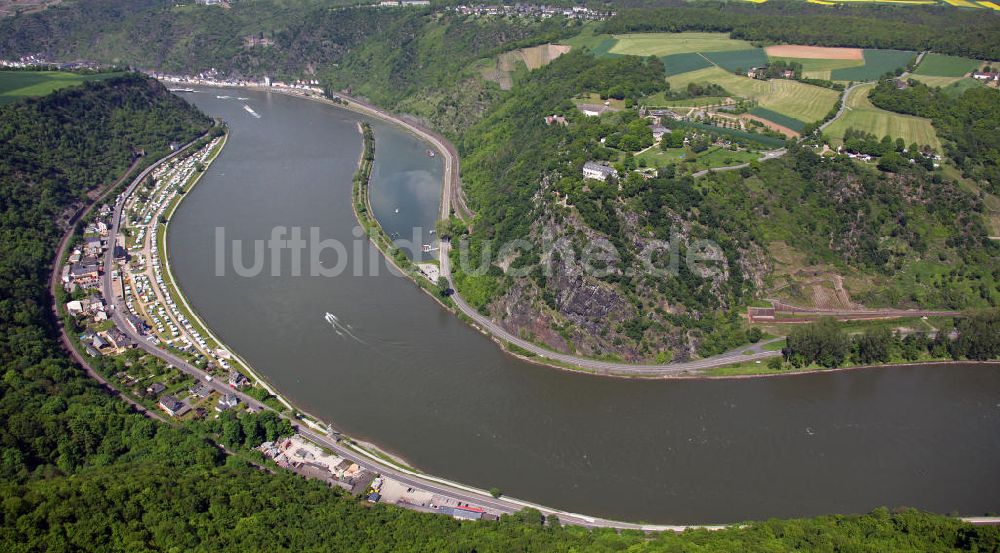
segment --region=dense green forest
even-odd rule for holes
[[[913,362],[926,359],[943,359],[984,361],[1000,358],[1000,310],[974,312],[956,322],[957,339],[951,340],[944,331],[931,335],[921,332],[902,335],[884,327],[869,328],[862,333],[850,336],[843,326],[831,319],[821,320],[815,323],[797,326],[789,333],[783,355],[793,367],[801,367],[813,364],[828,368],[840,367],[847,363],[866,365],[895,362]]]
[[[891,111],[930,118],[939,136],[948,140],[945,146],[948,154],[966,176],[980,182],[990,191],[1000,194],[1000,142],[997,138],[997,130],[1000,126],[1000,90],[984,87],[973,87],[956,96],[910,79],[908,88],[900,89],[891,81],[882,81],[869,93],[869,99],[877,106]]]

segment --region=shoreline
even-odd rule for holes
[[[734,350],[710,357],[661,365],[648,365],[611,362],[597,358],[586,358],[560,352],[529,342],[522,345],[519,337],[498,335],[477,319],[483,317],[477,313],[471,315],[460,305],[465,302],[456,291],[447,303],[425,287],[419,279],[427,279],[403,270],[378,242],[369,236],[371,241],[390,265],[410,280],[420,289],[474,330],[492,340],[505,354],[528,363],[579,375],[626,379],[649,380],[729,380],[803,375],[845,370],[856,370],[892,366],[950,363],[944,360],[935,360],[912,363],[901,362],[884,365],[863,365],[830,369],[790,370],[778,373],[741,374],[737,375],[711,375],[707,371],[741,363],[762,360],[780,355],[780,351],[759,351],[752,354],[737,354],[760,344],[744,344]],[[386,111],[342,94],[343,102],[295,90],[254,85],[214,84],[199,83],[196,85],[212,88],[236,88],[278,94],[317,102],[369,116],[393,124],[435,148],[445,160],[441,197],[441,218],[449,218],[453,183],[457,180],[457,156],[453,155],[454,149],[433,133]],[[440,274],[451,282],[448,253],[451,244],[442,239],[439,254]],[[368,204],[368,215],[374,225],[381,226]],[[363,225],[352,197],[352,207],[359,224]],[[622,365],[617,368],[604,368],[610,365]],[[301,410],[303,415],[317,418]],[[529,354],[515,351],[515,347]],[[589,367],[581,363],[595,365]]]
[[[548,515],[555,515],[565,524],[578,525],[588,527],[609,527],[647,531],[682,531],[688,528],[722,528],[730,525],[694,524],[682,525],[630,523],[583,515],[543,506],[533,502],[504,496],[500,498],[491,498],[487,491],[427,474],[405,465],[405,462],[388,453],[389,460],[365,448],[375,445],[344,435],[344,443],[334,445],[332,436],[326,434],[325,428],[317,428],[306,419],[292,416],[293,421],[304,425],[309,429],[301,428],[297,430],[303,437],[325,448],[343,448],[367,459],[369,463],[377,467],[384,473],[388,471],[391,477],[393,472],[408,475],[431,486],[438,484],[452,489],[451,494],[464,492],[474,494],[473,502],[495,505],[503,505],[505,509],[514,510],[525,507],[536,508]],[[308,416],[322,423],[322,419],[316,418],[303,411],[295,411],[304,417]],[[821,371],[795,371],[786,375],[811,373]],[[174,283],[177,295],[183,296],[182,291]],[[782,375],[752,375],[749,377],[770,376],[786,376]],[[745,376],[721,378],[747,378]],[[376,451],[385,451],[375,446]],[[847,370],[850,368],[843,368],[834,370]],[[280,394],[274,395],[284,400]],[[223,348],[225,343],[218,342]],[[940,361],[936,364],[948,363]]]

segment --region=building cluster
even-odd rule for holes
[[[364,469],[351,460],[328,452],[297,434],[287,438],[275,441],[266,441],[257,448],[264,456],[273,460],[279,466],[293,471],[305,477],[320,480],[332,486],[337,486],[355,495],[362,496],[372,503],[385,503],[403,506],[427,512],[434,512],[465,520],[497,520],[500,514],[484,508],[418,488],[389,476]]]
[[[413,7],[430,6],[430,1],[428,0],[383,0],[376,4],[379,7]]]
[[[482,15],[531,17],[543,19],[558,16],[574,19],[583,20],[602,21],[614,16],[615,12],[596,10],[582,6],[562,7],[520,3],[510,5],[498,4],[480,4],[451,6],[448,9],[464,15]]]
[[[972,73],[972,77],[976,79],[985,82],[989,83],[991,82],[995,83],[1000,82],[1000,71],[977,71]]]
[[[230,367],[231,354],[223,349],[209,349],[207,341],[191,323],[177,304],[166,285],[156,242],[156,225],[183,188],[189,184],[222,138],[216,138],[203,148],[184,158],[174,160],[157,169],[129,195],[119,194],[113,204],[102,204],[84,223],[83,236],[73,248],[62,270],[62,285],[72,298],[65,303],[65,311],[84,329],[77,335],[86,353],[92,357],[120,355],[137,344],[132,336],[173,349],[176,353],[212,359],[205,366],[229,371],[228,384],[233,390],[249,386],[249,380],[240,372]],[[146,396],[158,400],[158,406],[168,415],[178,417],[194,410],[196,416],[204,416],[212,409],[221,412],[237,407],[241,401],[235,393],[217,394],[206,382],[213,381],[210,374],[187,389],[169,389],[165,381],[182,382],[181,378],[175,373],[165,379],[143,384]],[[116,326],[111,319],[115,306],[108,302],[102,284],[108,276],[112,297],[124,302],[127,308],[119,313],[122,326]],[[114,375],[123,383],[133,387],[156,375],[133,376],[129,370]],[[123,229],[113,232],[115,213],[120,209]],[[111,275],[105,274],[108,255],[112,259]]]
[[[148,75],[170,85],[191,86],[257,87],[272,88],[285,92],[289,92],[304,95],[323,95],[324,91],[318,79],[299,79],[288,82],[273,80],[270,76],[265,76],[259,80],[246,79],[229,77],[223,75],[215,69],[211,69],[192,76],[180,75],[174,75],[156,72],[147,72]],[[190,88],[170,89],[176,91],[190,91]]]
[[[359,494],[370,489],[376,477],[375,473],[362,469],[358,464],[327,452],[296,434],[291,437],[273,442],[268,440],[256,448],[267,457],[275,461],[278,466],[292,470],[306,477],[322,480],[331,485],[336,485],[354,494]]]
[[[94,62],[85,61],[65,62],[56,62],[48,61],[43,58],[36,55],[30,55],[10,60],[0,59],[0,67],[17,68],[27,69],[28,68],[45,70],[46,69],[73,70],[100,70],[107,69],[108,66]]]

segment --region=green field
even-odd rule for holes
[[[864,49],[864,65],[832,70],[830,79],[838,81],[865,81],[878,79],[887,72],[891,72],[904,67],[915,57],[916,53],[911,51],[872,49]]]
[[[902,138],[907,144],[914,143],[921,145],[928,144],[940,151],[941,146],[930,120],[922,118],[894,113],[877,108],[868,99],[868,94],[875,84],[866,84],[853,89],[847,101],[847,111],[830,125],[824,132],[836,146],[840,144],[847,129],[852,128],[870,133],[878,137],[889,136],[893,138]]]
[[[805,129],[805,123],[797,119],[790,117],[759,106],[752,109],[749,113],[756,116],[792,130],[800,134]]]
[[[109,73],[85,75],[58,71],[0,71],[0,105],[10,103],[24,97],[32,97],[43,96],[61,88],[78,85],[87,81],[104,79],[114,76],[120,75],[120,73]]]
[[[704,56],[698,53],[681,53],[664,56],[660,59],[664,62],[666,76],[671,76],[712,66],[712,63]]]
[[[942,87],[942,91],[950,95],[960,95],[966,90],[970,88],[982,87],[985,86],[983,83],[973,78],[969,77],[970,78],[963,78],[949,85]]]
[[[931,53],[927,53],[924,57],[919,65],[913,72],[914,75],[922,75],[938,77],[962,77],[978,68],[980,61],[964,58]]]
[[[911,74],[910,77],[911,78],[932,87],[947,87],[952,85],[963,79],[963,77],[954,77],[934,76]]]
[[[709,52],[704,54],[711,62],[729,71],[744,73],[748,70],[755,67],[762,67],[768,63],[768,59],[762,47],[731,51]]]
[[[864,60],[836,59],[822,59],[779,57],[775,57],[768,57],[772,61],[781,61],[798,63],[802,65],[803,77],[808,78],[830,80],[832,71],[840,69],[863,66]]]
[[[778,113],[806,123],[817,121],[826,116],[839,100],[839,93],[833,90],[784,79],[765,81],[732,74],[718,67],[712,67],[667,78],[673,90],[684,90],[690,82],[710,82],[718,84],[732,94],[746,98],[756,99],[760,106]]]
[[[727,98],[710,96],[682,99],[674,99],[666,98],[663,92],[645,97],[640,102],[648,107],[698,107],[718,105],[723,104]]]
[[[728,33],[683,32],[685,33],[643,33],[616,35],[617,43],[610,49],[610,53],[615,54],[645,56],[666,56],[674,54],[697,52],[712,52],[745,50],[754,48],[752,44],[746,41],[730,39]]]

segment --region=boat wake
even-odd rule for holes
[[[251,115],[256,118],[260,119],[262,115],[260,115],[252,109],[249,105],[245,104],[243,104],[243,108]]]
[[[326,312],[324,317],[327,323],[329,323],[338,335],[343,338],[349,338],[363,344],[368,345],[365,341],[358,337],[352,332],[353,328],[351,325],[341,322],[337,316],[329,312]]]

